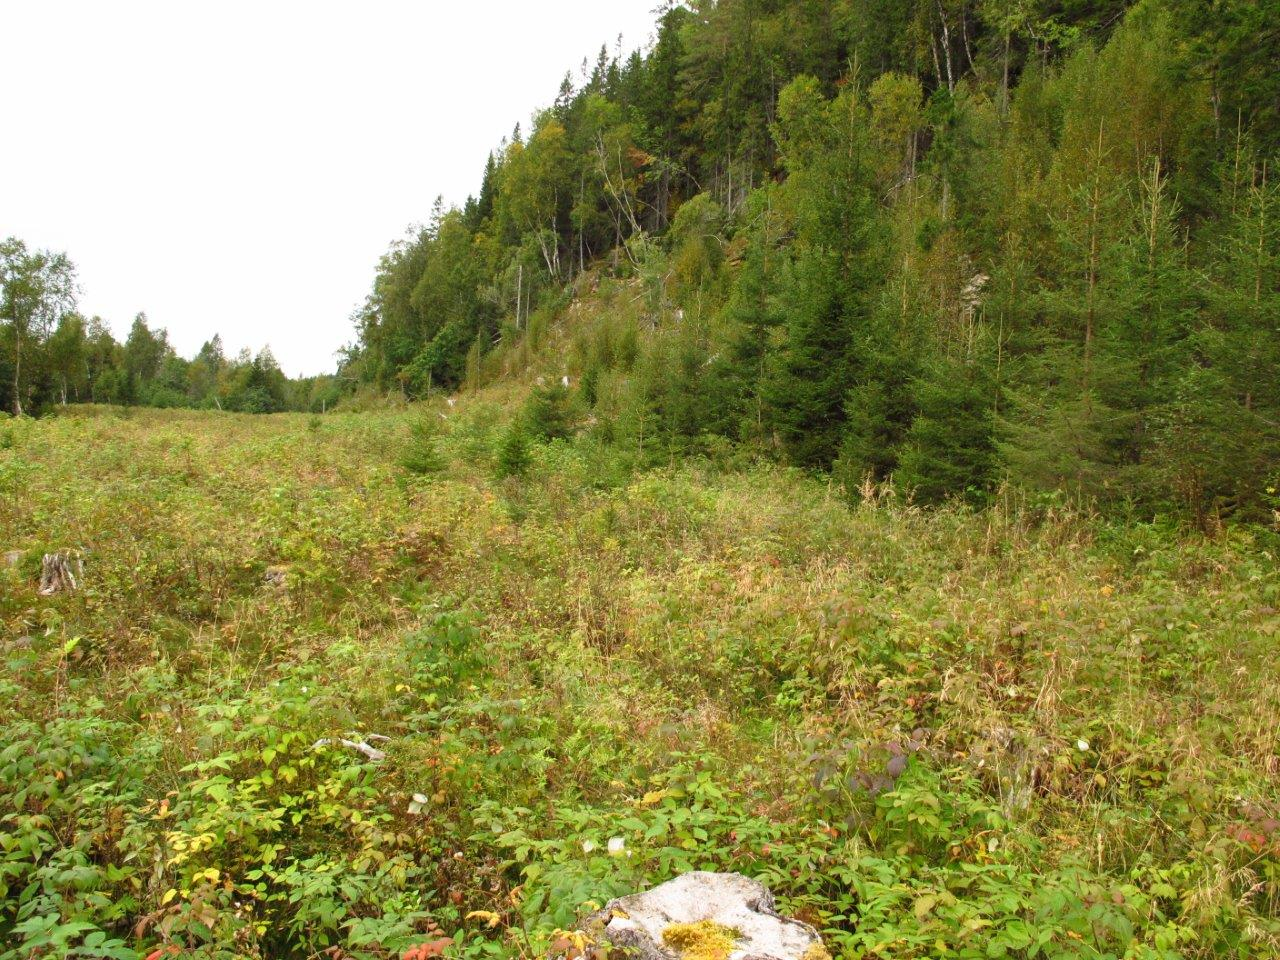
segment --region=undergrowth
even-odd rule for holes
[[[1280,687],[1275,655],[1280,587],[1272,532],[1237,526],[1210,538],[1168,526],[1104,521],[1056,504],[1002,497],[989,509],[920,510],[871,489],[851,502],[822,481],[779,468],[704,460],[652,470],[588,436],[565,440],[553,397],[514,426],[484,394],[447,409],[298,417],[109,411],[6,425],[0,457],[0,935],[0,957],[385,958],[420,948],[466,958],[544,955],[589,907],[693,868],[744,872],[771,886],[785,911],[818,925],[835,957],[1266,957],[1280,952]],[[40,555],[61,547],[83,550],[87,575],[77,595],[37,596]],[[385,752],[377,763],[340,740]]]

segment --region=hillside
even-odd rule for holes
[[[70,259],[6,239],[0,254],[0,436],[0,960],[77,957],[129,960],[620,960],[577,925],[612,899],[695,870],[739,872],[768,885],[784,913],[817,927],[834,960],[1195,960],[1280,957],[1280,186],[1280,11],[1273,0],[695,0],[661,4],[645,50],[603,50],[491,153],[476,196],[455,210],[440,204],[381,260],[334,375],[288,381],[268,350],[228,359],[217,336],[188,361],[140,314],[124,343],[79,313]],[[681,948],[681,960],[731,960],[721,929],[711,951]]]
[[[427,222],[393,245],[378,267],[343,374],[371,391],[417,398],[479,382],[553,321],[584,282],[628,285],[616,322],[578,356],[587,405],[603,390],[613,401],[594,413],[599,437],[636,449],[655,463],[733,446],[745,457],[828,472],[845,488],[890,481],[920,502],[988,503],[1005,484],[1146,519],[1174,515],[1208,528],[1227,520],[1267,521],[1280,467],[1280,220],[1276,213],[1278,15],[1273,2],[1006,0],[725,0],[663,6],[650,48],[629,56],[609,51],[567,76],[554,102],[494,149],[475,197],[458,210],[437,205]]]
[[[826,481],[773,465],[692,460],[638,473],[617,443],[513,438],[510,386],[400,412],[263,416],[93,409],[0,427],[0,627],[7,670],[0,709],[0,956],[201,957],[386,957],[449,936],[448,957],[540,956],[586,906],[696,866],[742,871],[766,880],[787,910],[818,924],[839,957],[1262,957],[1280,950],[1280,835],[1277,831],[1276,537],[1262,528],[1232,527],[1211,540],[1166,526],[1116,522],[1009,493],[979,512],[956,505],[924,511],[872,485],[852,504]],[[67,546],[84,551],[80,591],[37,596],[41,553]],[[324,740],[344,737],[386,753],[382,763]],[[532,402],[524,430],[559,421]]]

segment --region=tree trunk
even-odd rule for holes
[[[14,324],[15,348],[15,362],[13,402],[14,416],[20,417],[24,414],[21,402],[21,374],[22,348],[21,327],[15,315]]]
[[[948,92],[954,93],[955,82],[952,61],[950,32],[945,13],[940,0],[936,1],[943,33],[943,49]]]
[[[1003,70],[1001,92],[1001,116],[1007,116],[1009,104],[1009,81],[1011,46],[1011,32],[1006,29],[1004,39]]]
[[[1261,295],[1265,258],[1265,242],[1267,227],[1267,206],[1266,202],[1267,164],[1263,161],[1261,169],[1261,187],[1258,192],[1259,204],[1259,213],[1257,259],[1257,268],[1255,274],[1254,297],[1255,304],[1261,302]]]
[[[1099,241],[1101,194],[1101,172],[1103,141],[1103,126],[1100,120],[1097,156],[1093,159],[1095,166],[1093,188],[1090,203],[1089,236],[1089,255],[1087,267],[1086,318],[1084,337],[1082,388],[1086,412],[1091,412],[1091,400],[1090,396],[1093,350],[1096,316],[1096,293],[1099,269]]]
[[[967,18],[962,8],[960,18],[963,44],[971,72],[976,78],[977,70],[967,32]]]

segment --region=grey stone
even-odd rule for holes
[[[624,948],[636,960],[680,960],[681,949],[663,937],[674,924],[694,924],[707,921],[731,932],[735,944],[725,960],[830,960],[817,930],[805,923],[778,915],[772,894],[763,884],[737,873],[690,872],[644,892],[616,899],[584,920],[583,931],[593,938],[602,938],[615,948]]]

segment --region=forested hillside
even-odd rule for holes
[[[567,76],[553,104],[491,154],[479,193],[461,209],[436,208],[428,225],[386,254],[359,319],[360,345],[347,374],[414,397],[494,376],[485,359],[546,327],[567,304],[575,276],[631,279],[642,311],[635,325],[601,324],[590,349],[569,359],[579,420],[608,441],[633,444],[654,460],[732,445],[800,467],[832,468],[848,484],[890,478],[921,501],[984,499],[1003,482],[1154,512],[1177,511],[1200,519],[1269,517],[1280,439],[1280,231],[1273,163],[1280,140],[1280,10],[1274,0],[1143,0],[724,0],[666,6],[647,52],[601,55]]]
[[[101,317],[86,318],[77,310],[78,290],[75,266],[65,253],[31,249],[17,237],[0,241],[0,408],[16,415],[35,414],[70,403],[105,403],[133,406],[212,408],[255,413],[320,409],[333,404],[341,395],[336,378],[327,376],[291,380],[282,372],[269,349],[226,357],[220,336],[214,335],[190,361],[176,354],[164,329],[152,329],[144,313],[136,315],[124,344],[118,343]]]
[[[0,245],[0,389],[0,529],[0,960],[618,960],[614,899],[695,871],[736,872],[768,885],[781,913],[814,927],[800,960],[1247,960],[1280,957],[1280,194],[1280,0],[702,0],[661,8],[653,44],[629,56],[605,50],[490,156],[477,197],[432,217],[383,258],[336,375],[288,382],[268,352],[227,359],[217,337],[187,361],[140,315],[123,343],[79,312],[68,258],[11,240]],[[748,953],[739,927],[662,915],[662,951],[679,960],[727,960]]]

